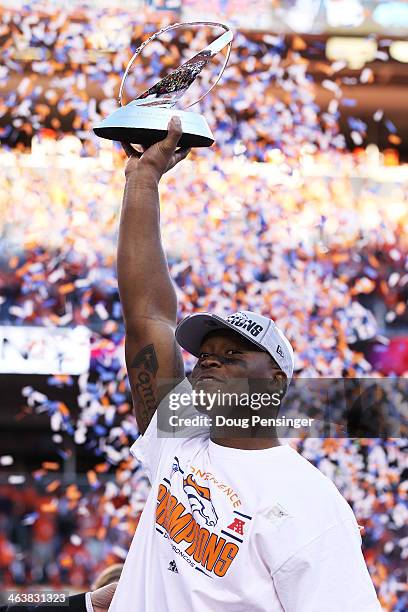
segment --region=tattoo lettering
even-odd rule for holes
[[[158,372],[158,362],[153,343],[142,349],[135,357],[131,365],[131,368],[137,368],[142,367],[146,370],[154,375]]]
[[[142,349],[135,357],[130,367],[135,370],[135,375],[136,383],[134,386],[134,394],[137,399],[137,404],[135,407],[139,425],[146,429],[157,407],[157,388],[155,376],[158,370],[158,362],[153,343]]]

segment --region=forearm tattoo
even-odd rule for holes
[[[157,385],[156,376],[158,369],[158,362],[153,343],[143,348],[135,357],[130,367],[135,371],[134,380],[135,380],[134,389],[134,396],[137,403],[135,407],[140,425],[146,429],[157,407]]]

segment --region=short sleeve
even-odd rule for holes
[[[158,424],[158,413],[168,411],[170,396],[176,394],[191,394],[192,388],[190,383],[186,377],[161,401],[149,425],[144,434],[135,441],[130,450],[133,456],[141,462],[146,470],[151,483],[153,483],[157,475],[161,459],[171,453],[187,439],[199,436],[208,436],[209,432],[208,428],[187,428],[183,431],[180,427],[172,436],[171,432],[161,430]],[[192,403],[182,408],[182,417],[192,416],[196,413]]]
[[[173,438],[159,437],[157,425],[157,410],[144,434],[135,441],[130,450],[133,456],[142,464],[146,471],[151,484],[154,482],[162,456],[175,447],[181,441]]]
[[[321,535],[305,546],[288,560],[273,575],[274,584],[279,598],[285,612],[316,612],[316,610],[329,610],[335,612],[382,612],[361,549],[361,538],[356,520],[351,517],[329,528]]]

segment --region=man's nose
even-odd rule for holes
[[[221,357],[216,355],[217,354],[207,354],[200,362],[200,366],[204,368],[216,367],[220,367],[222,365],[223,361]]]

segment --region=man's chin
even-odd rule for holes
[[[195,381],[192,386],[194,390],[198,392],[203,391],[206,393],[217,393],[221,391],[223,384],[221,381],[213,379],[208,379],[204,380]]]
[[[213,411],[209,409],[209,407],[204,406],[206,405],[201,405],[199,404],[195,406],[196,413],[197,412],[201,414],[205,414],[207,416],[211,416]]]
[[[218,405],[218,399],[224,385],[221,381],[213,379],[213,380],[207,379],[209,380],[196,381],[193,385],[193,390],[198,394],[203,394],[197,397],[195,407],[197,411],[209,415],[213,412],[216,405]]]

